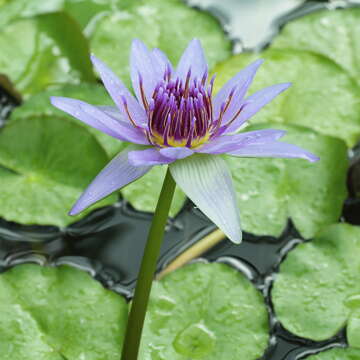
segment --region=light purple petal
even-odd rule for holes
[[[85,123],[107,134],[120,140],[141,144],[147,144],[149,143],[145,135],[141,130],[136,128],[125,121],[119,121],[103,111],[101,107],[94,106],[82,101],[74,99],[61,97],[51,97],[51,103],[56,107]]]
[[[166,69],[169,68],[172,72],[172,66],[170,61],[167,57],[160,49],[156,48],[154,48],[151,52],[154,70],[156,71],[156,76],[160,78],[162,78]]]
[[[241,232],[239,210],[237,206],[236,195],[233,186],[230,172],[226,163],[221,157],[212,155],[198,154],[182,160],[178,160],[170,165],[170,170],[173,177],[177,184],[201,211],[223,231],[232,242],[237,243],[241,243]]]
[[[123,98],[125,98],[129,112],[136,123],[142,126],[147,123],[147,117],[145,111],[135,98],[126,87],[122,82],[113,72],[110,68],[106,66],[103,62],[92,55],[91,59],[96,69],[99,73],[106,89],[119,109],[124,115],[127,119],[127,114],[126,109],[124,105]]]
[[[182,79],[185,80],[188,73],[189,69],[191,69],[191,74],[192,78],[196,77],[201,78],[204,74],[208,67],[203,49],[201,44],[198,39],[193,39],[185,50],[181,57],[176,70],[176,75]]]
[[[171,159],[161,154],[158,149],[152,148],[148,148],[150,149],[134,151],[129,152],[129,162],[134,166],[157,165],[168,164],[174,161],[174,159]]]
[[[162,79],[164,72],[160,75],[161,71],[160,69],[154,67],[156,60],[147,48],[144,43],[137,39],[134,39],[132,43],[130,58],[131,77],[133,88],[139,101],[142,102],[142,97],[140,89],[140,77],[143,84],[144,94],[148,102],[152,95],[156,85],[158,81]]]
[[[291,83],[284,83],[280,84],[277,84],[263,89],[255,93],[249,97],[244,101],[244,106],[240,114],[234,122],[226,129],[225,133],[236,131],[243,124],[263,107],[271,101],[277,96],[291,86]]]
[[[265,129],[263,130],[258,130],[247,132],[231,135],[224,135],[219,137],[197,149],[195,149],[196,152],[203,153],[219,154],[224,153],[238,149],[238,148],[252,144],[260,144],[264,143],[273,142],[279,139],[287,133],[283,130],[269,129]]]
[[[195,152],[194,151],[188,148],[184,147],[166,147],[168,148],[163,148],[159,150],[160,153],[166,157],[172,159],[176,160],[177,159],[182,159],[191,155]]]
[[[213,102],[213,106],[215,118],[219,116],[222,103],[227,100],[231,92],[236,87],[232,100],[223,120],[224,121],[230,120],[236,113],[240,107],[243,99],[258,69],[264,60],[260,59],[252,63],[248,66],[242,70],[225,84],[217,94],[214,98]]]
[[[132,182],[142,176],[150,170],[152,166],[135,167],[128,163],[128,154],[132,147],[128,147],[116,156],[96,177],[83,193],[69,213],[71,215],[75,215],[96,202],[104,198],[113,192]]]
[[[230,155],[242,157],[262,157],[285,158],[300,158],[305,159],[311,162],[319,161],[319,157],[295,145],[290,144],[279,141],[267,143],[261,144],[250,144],[233,151],[230,151],[226,154]]]

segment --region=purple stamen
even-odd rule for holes
[[[152,140],[151,142],[161,147],[177,146],[180,142],[181,146],[192,147],[202,143],[224,131],[223,127],[231,125],[229,121],[225,126],[222,122],[223,117],[230,105],[236,91],[236,86],[231,90],[227,98],[220,106],[220,112],[217,118],[213,117],[212,95],[215,78],[215,74],[208,82],[208,71],[206,70],[201,78],[196,77],[192,77],[191,67],[188,71],[185,80],[178,78],[172,78],[172,72],[170,66],[167,66],[162,80],[156,85],[151,99],[147,100],[144,93],[142,77],[139,74],[139,85],[144,107],[147,112],[149,120],[149,126],[148,135]],[[241,108],[235,116],[240,115]]]

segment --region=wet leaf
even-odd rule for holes
[[[327,350],[322,352],[318,354],[307,357],[306,356],[306,360],[355,360],[359,358],[360,358],[360,350],[355,349],[351,348],[335,348],[333,349]]]
[[[314,340],[322,340],[327,339],[335,335],[347,324],[352,324],[350,334],[355,329],[353,321],[358,321],[358,314],[355,309],[360,310],[360,285],[359,281],[360,259],[358,255],[360,251],[360,227],[353,226],[346,224],[337,224],[329,227],[317,235],[313,241],[301,244],[288,254],[281,266],[273,287],[272,297],[277,317],[286,329],[297,335]]]
[[[91,127],[59,110],[50,104],[50,96],[63,96],[82,100],[95,105],[114,105],[110,97],[102,85],[85,83],[77,85],[67,85],[42,92],[32,96],[20,106],[16,108],[11,115],[10,121],[14,121],[18,119],[46,116],[48,117],[55,116],[66,117],[87,128],[97,139],[106,151],[110,157],[112,157],[125,147],[126,144],[98,130]]]
[[[122,189],[121,192],[126,200],[137,210],[148,212],[154,212],[155,210],[167,168],[166,166],[154,166],[152,170],[143,177]],[[181,209],[184,204],[186,196],[177,185],[175,192],[170,211],[170,216],[175,216]]]
[[[166,359],[179,360],[198,359],[217,360],[240,359],[255,360],[262,355],[267,345],[269,328],[267,311],[262,296],[248,280],[241,273],[227,265],[218,263],[207,264],[201,263],[196,263],[187,266],[170,274],[159,282],[155,282],[153,287],[142,340],[142,346],[140,352],[140,359]]]
[[[82,81],[95,81],[89,58],[88,45],[76,22],[64,13],[52,13],[26,19],[16,20],[2,27],[0,34],[0,66],[1,72],[8,76],[15,86],[25,97],[38,92],[51,85],[62,83],[71,83],[76,84]]]
[[[360,8],[353,8],[329,11],[328,10],[318,11],[300,18],[287,24],[283,29],[280,35],[273,42],[272,47],[279,48],[291,48],[316,52],[326,56],[336,62],[348,71],[356,79],[360,82]]]
[[[82,28],[86,28],[86,25],[90,24],[94,21],[96,17],[106,12],[109,12],[115,9],[119,9],[123,4],[125,0],[107,0],[103,1],[95,0],[48,0],[45,2],[40,2],[37,0],[11,0],[2,6],[0,14],[0,27],[16,19],[26,18],[42,14],[63,11],[65,12],[76,20]]]
[[[108,161],[108,157],[93,135],[84,128],[65,118],[43,116],[43,117],[20,119],[9,124],[0,132],[0,205],[0,216],[7,220],[25,224],[47,224],[56,225],[61,227],[75,221],[79,217],[69,217],[67,213],[85,188],[105,165]],[[94,205],[97,207],[112,203],[117,199],[115,194]]]
[[[122,297],[104,288],[86,272],[69,266],[51,267],[44,267],[33,264],[28,264],[17,266],[0,275],[0,340],[1,356],[3,360],[65,360],[107,360],[120,358],[120,354],[127,317],[127,304]]]
[[[176,64],[180,56],[190,40],[195,37],[200,39],[204,47],[211,68],[216,62],[226,59],[231,53],[231,43],[227,39],[218,22],[208,14],[188,7],[180,1],[156,0],[134,2],[120,12],[114,12],[104,16],[95,24],[93,33],[89,36],[92,52],[106,63],[130,86],[129,73],[129,57],[130,45],[133,38],[138,38],[145,42],[150,48],[157,47],[166,52],[172,62]]]
[[[241,54],[233,57],[215,68],[217,75],[217,89],[240,70],[257,58],[264,58],[265,62],[259,70],[250,89],[250,94],[263,88],[277,83],[292,82],[292,87],[286,91],[265,107],[251,119],[251,123],[275,122],[306,126],[324,134],[342,138],[349,146],[353,146],[360,138],[360,115],[359,88],[347,72],[330,60],[320,55],[294,50],[268,50],[259,55],[251,54]]]
[[[318,134],[308,129],[293,125],[266,124],[249,126],[245,131],[249,131],[264,128],[284,129],[288,132],[283,141],[295,144],[312,152],[320,157],[320,161],[313,164],[301,159],[244,158],[225,156],[231,169],[238,200],[243,229],[253,234],[279,236],[285,228],[289,217],[304,238],[310,238],[323,227],[338,221],[342,210],[343,203],[347,195],[346,186],[346,175],[348,163],[345,143],[338,139]]]

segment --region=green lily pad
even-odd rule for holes
[[[87,25],[95,20],[94,18],[107,12],[113,11],[115,9],[117,10],[124,6],[125,0],[107,0],[103,1],[95,0],[48,0],[45,2],[40,2],[37,0],[6,0],[3,5],[1,0],[0,1],[1,10],[0,15],[0,28],[14,19],[26,18],[42,14],[63,11],[65,12],[76,20],[82,28],[86,28]]]
[[[122,189],[121,192],[126,200],[137,210],[148,212],[154,212],[160,194],[161,188],[166,172],[166,166],[154,166],[149,173]],[[170,216],[176,216],[184,204],[186,197],[182,191],[177,185],[174,195],[170,210]]]
[[[227,265],[218,263],[194,263],[172,273],[153,285],[149,306],[146,318],[140,351],[140,359],[163,359],[182,360],[195,359],[218,360],[239,359],[254,360],[260,357],[266,348],[269,336],[268,316],[263,298],[247,278],[236,270]]]
[[[44,267],[33,264],[26,264],[17,266],[0,275],[0,342],[1,356],[3,360],[99,360],[111,360],[119,358],[127,319],[127,305],[124,299],[115,293],[105,289],[87,273],[69,266],[51,267]]]
[[[231,42],[227,39],[218,22],[209,14],[191,8],[179,1],[157,0],[135,2],[120,12],[114,12],[104,16],[95,24],[93,32],[90,36],[90,46],[95,55],[107,63],[126,83],[130,86],[129,71],[129,58],[130,46],[133,38],[138,38],[145,42],[150,48],[157,47],[166,52],[172,62],[176,64],[189,41],[195,37],[200,39],[204,47],[211,68],[217,62],[226,59],[231,53]]]
[[[0,71],[9,77],[18,91],[22,93],[25,97],[40,91],[51,85],[62,83],[71,83],[76,84],[82,81],[94,81],[94,76],[89,58],[88,45],[76,22],[64,13],[55,13],[36,16],[32,18],[13,21],[2,28],[0,34]]]
[[[287,24],[283,29],[280,35],[273,42],[272,47],[279,48],[292,48],[311,51],[325,55],[343,67],[359,81],[360,77],[360,8],[353,8],[330,11],[326,10],[316,12],[298,19]]]
[[[360,116],[359,87],[346,71],[332,61],[321,55],[295,50],[268,50],[259,55],[251,54],[241,54],[234,57],[216,67],[214,71],[218,74],[217,81],[217,89],[240,70],[257,58],[262,58],[266,60],[259,70],[250,89],[250,94],[270,85],[285,82],[292,82],[293,86],[267,105],[250,120],[253,123],[275,122],[296,124],[308,127],[324,134],[342,138],[349,146],[353,146],[360,138]]]
[[[358,309],[351,314],[347,327],[347,339],[350,346],[356,348],[360,349],[360,307],[358,303]]]
[[[272,296],[276,314],[283,326],[296,335],[315,340],[322,340],[332,337],[347,324],[352,326],[351,332],[353,335],[359,331],[358,324],[358,313],[353,311],[355,306],[360,311],[360,284],[359,280],[360,272],[360,259],[358,255],[360,251],[360,227],[353,226],[346,224],[335,224],[322,231],[313,241],[298,245],[294,250],[290,252],[285,260],[281,265],[273,287]],[[355,329],[352,317],[356,320],[357,324]]]
[[[321,352],[321,353],[307,357],[306,356],[306,360],[355,360],[360,358],[360,350],[355,349],[351,348],[334,348],[329,350]]]
[[[51,105],[50,100],[50,96],[61,96],[73,98],[85,101],[97,105],[114,105],[111,98],[103,87],[97,84],[82,83],[78,85],[67,85],[39,93],[34,95],[13,111],[10,117],[10,122],[18,119],[47,116],[47,117],[56,116],[65,117],[71,119],[87,128],[97,139],[111,158],[125,147],[125,143],[85,124]]]
[[[0,202],[0,216],[10,221],[26,224],[47,224],[64,226],[80,218],[78,217],[69,217],[67,213],[85,188],[105,165],[108,161],[108,156],[92,134],[84,128],[65,118],[42,116],[44,117],[20,119],[9,124],[0,133]],[[92,209],[115,202],[117,197],[112,195],[95,205]]]
[[[310,238],[323,227],[338,221],[341,214],[343,203],[347,196],[346,183],[346,174],[348,165],[346,144],[342,141],[328,136],[321,135],[309,129],[293,125],[266,124],[249,126],[246,131],[268,128],[282,129],[288,132],[284,138],[284,142],[293,143],[312,152],[320,157],[320,161],[313,164],[301,159],[244,158],[225,156],[231,170],[239,206],[243,229],[253,234],[279,236],[284,229],[289,217],[303,237]]]

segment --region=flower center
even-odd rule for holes
[[[202,78],[191,77],[191,71],[189,70],[185,81],[178,78],[174,79],[171,78],[171,71],[169,68],[165,73],[163,78],[156,86],[149,102],[145,98],[141,82],[140,85],[144,106],[147,112],[148,118],[148,126],[147,135],[150,142],[154,145],[161,147],[183,147],[194,148],[206,142],[217,127],[213,120],[213,113],[211,100],[213,85],[213,79],[208,83],[208,74],[206,71]]]

